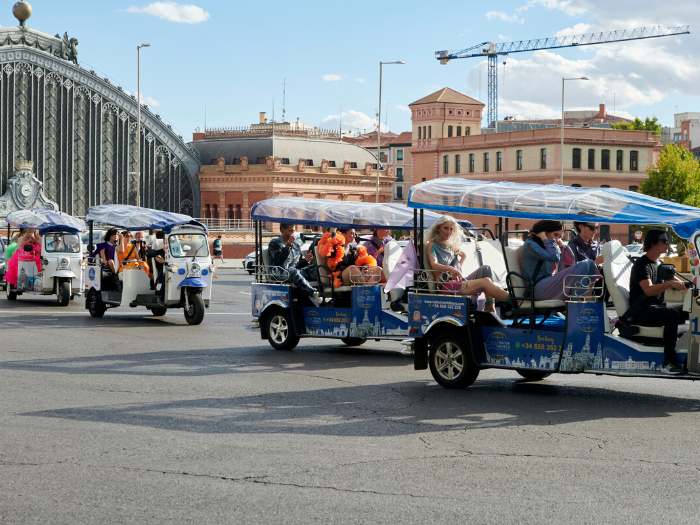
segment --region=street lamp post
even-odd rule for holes
[[[564,91],[565,81],[570,80],[590,80],[586,77],[578,77],[574,78],[562,78],[562,103],[561,126],[561,146],[560,150],[561,162],[560,185],[564,186]]]
[[[140,139],[141,135],[140,117],[141,97],[140,84],[140,49],[143,47],[150,47],[149,43],[144,43],[137,47],[137,132],[136,136],[137,148],[136,171],[136,206],[140,206]]]
[[[381,133],[380,129],[381,121],[381,101],[382,79],[382,66],[385,64],[405,64],[405,61],[383,62],[380,61],[379,91],[378,123],[378,140],[377,163],[376,190],[376,202],[379,203],[379,179],[381,166],[380,159],[380,137]]]

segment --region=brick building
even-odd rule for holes
[[[481,133],[481,120],[484,104],[448,88],[444,88],[409,105],[412,112],[412,140],[413,184],[440,177],[461,177],[492,181],[506,181],[548,184],[560,184],[562,154],[564,161],[564,184],[572,186],[595,187],[611,187],[636,191],[640,181],[646,177],[646,167],[655,163],[662,148],[660,138],[647,131],[631,131],[587,126],[585,119],[601,119],[599,115],[569,117],[576,120],[583,119],[577,127],[565,127],[563,153],[561,146],[561,127],[555,127],[491,133]],[[602,226],[600,238],[616,238],[626,243],[630,237],[628,226]],[[499,234],[498,218],[474,216],[469,217],[475,224],[491,228],[494,233]],[[531,226],[531,220],[508,224],[511,229],[523,229]],[[577,125],[566,118],[565,126]]]

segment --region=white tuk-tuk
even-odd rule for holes
[[[8,300],[16,300],[17,296],[23,294],[48,295],[56,295],[59,305],[66,306],[75,296],[82,294],[83,265],[85,264],[82,253],[81,234],[86,227],[84,222],[65,213],[44,209],[15,210],[6,217],[7,225],[28,229],[37,229],[41,237],[41,250],[35,250],[33,245],[19,246],[13,255],[17,260],[16,278],[12,278],[12,282],[6,282],[6,295]],[[6,261],[6,276],[13,274],[9,270],[11,261]]]
[[[131,307],[144,306],[157,316],[163,316],[169,308],[183,308],[186,321],[190,324],[200,324],[210,303],[213,274],[217,267],[212,264],[207,238],[208,228],[189,216],[133,206],[112,204],[92,207],[87,211],[86,217],[90,231],[90,243],[89,252],[92,256],[87,259],[85,286],[86,292],[86,308],[93,317],[102,317],[107,309],[127,305]],[[163,282],[154,288],[147,272],[140,264],[123,266],[121,272],[112,273],[108,265],[103,264],[100,257],[101,244],[95,249],[92,245],[94,222],[130,231],[145,230],[159,230],[165,233],[162,247],[165,253]],[[149,264],[155,282],[160,281],[157,264]],[[155,259],[155,250],[146,250],[148,259]],[[119,268],[119,263],[115,254],[115,268]]]

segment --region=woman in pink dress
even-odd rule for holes
[[[6,282],[16,286],[18,277],[18,265],[19,261],[34,260],[37,266],[37,271],[41,272],[41,238],[37,230],[28,230],[22,238],[18,239],[18,247],[14,252],[7,264],[7,270],[4,276]],[[24,248],[27,244],[32,245],[33,252],[25,252]]]

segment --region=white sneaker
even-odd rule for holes
[[[308,296],[310,301],[317,307],[318,307],[322,304],[322,299],[317,291],[312,296]]]
[[[668,363],[668,364],[662,367],[661,372],[665,374],[672,375],[678,375],[682,373],[682,369],[679,367],[671,363]]]

